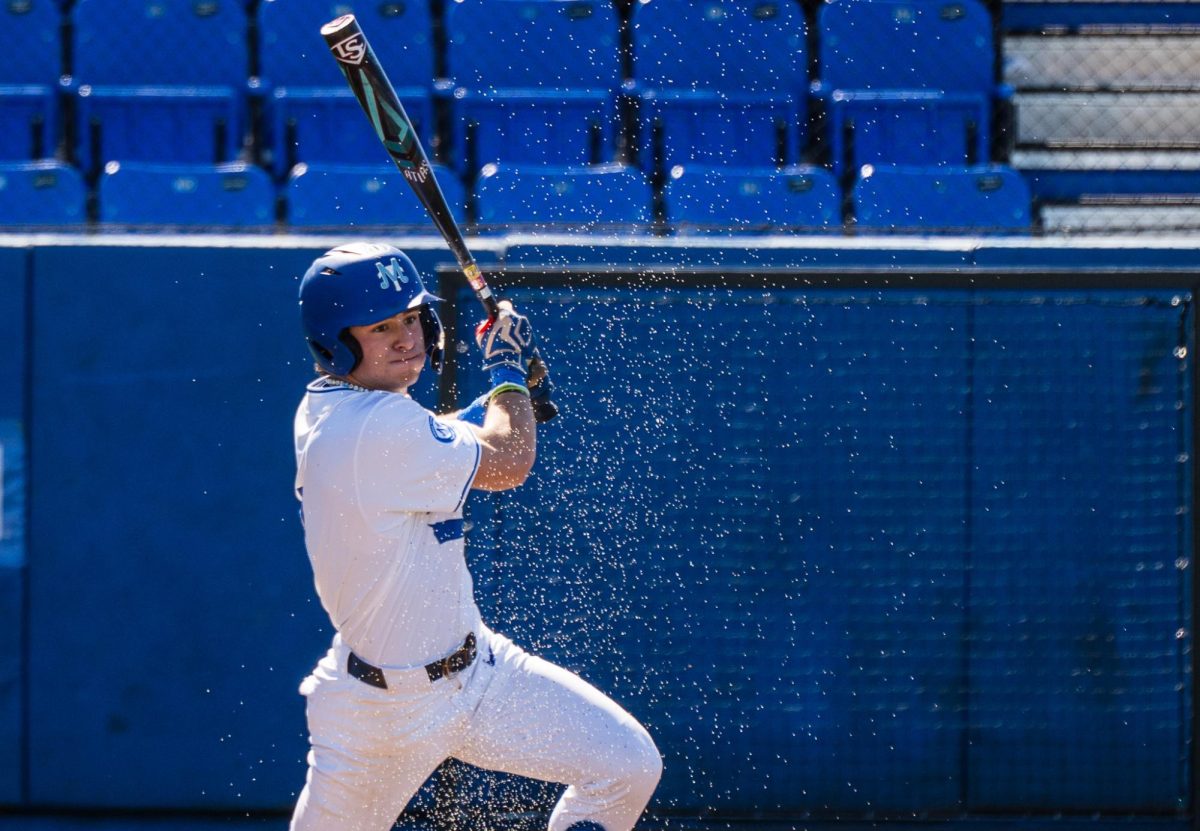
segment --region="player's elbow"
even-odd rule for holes
[[[472,486],[479,490],[498,491],[509,490],[520,486],[528,479],[536,459],[535,447],[530,445],[505,448],[504,452],[485,448],[479,470]]]
[[[512,483],[511,487],[517,487],[525,483],[532,471],[536,458],[536,447],[531,443],[522,443],[513,460],[511,469]]]

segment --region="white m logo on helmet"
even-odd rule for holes
[[[393,257],[388,265],[385,265],[381,262],[377,263],[377,270],[381,283],[381,288],[386,289],[391,284],[397,292],[402,290],[402,285],[407,283],[409,279],[403,268],[400,264],[397,259]]]

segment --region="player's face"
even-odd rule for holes
[[[418,310],[411,310],[371,325],[350,327],[350,333],[358,340],[364,356],[359,365],[349,376],[349,380],[365,388],[402,392],[417,381],[425,363],[425,343]]]

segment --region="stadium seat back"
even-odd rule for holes
[[[587,167],[493,165],[485,169],[476,186],[478,222],[481,226],[530,225],[542,229],[553,229],[560,226],[585,227],[589,230],[602,230],[606,227],[648,227],[651,220],[652,192],[648,179],[636,168],[618,165],[606,165]]]
[[[619,27],[612,4],[604,0],[465,0],[447,5],[448,68],[455,86],[454,153],[459,169],[468,170],[499,161],[536,164],[569,165],[606,161],[612,156],[616,135],[616,94],[620,84]]]
[[[447,4],[446,19],[449,73],[457,86],[473,92],[493,92],[506,89],[576,89],[615,90],[620,82],[619,28],[613,5],[607,0],[464,0]]]
[[[281,175],[297,163],[340,164],[367,164],[387,157],[319,33],[320,26],[343,14],[355,14],[427,149],[432,139],[434,63],[431,16],[427,2],[335,2],[331,0],[265,0],[258,9],[261,51],[261,81],[269,92],[266,140],[271,149],[271,166]]]
[[[635,77],[639,85],[649,88],[755,92],[774,91],[794,95],[801,93],[806,77],[806,29],[801,7],[793,0],[762,0],[753,3],[734,0],[652,0],[633,9]]]
[[[432,41],[432,20],[427,2],[377,2],[346,2],[342,0],[264,0],[258,10],[260,49],[260,77],[270,87],[342,87],[345,82],[319,31],[322,25],[344,14],[355,14],[394,86],[431,89],[434,75],[434,55]]]
[[[214,165],[109,163],[99,181],[98,192],[101,222],[122,225],[158,225],[204,227],[260,227],[273,225],[275,213],[275,191],[269,176],[259,168],[243,164]]]
[[[876,96],[869,95],[848,97],[836,105],[834,116],[836,152],[843,164],[854,170],[864,164],[921,165],[970,165],[985,162],[990,120],[987,106],[981,97],[936,94],[927,96]]]
[[[366,164],[389,157],[349,88],[344,83],[338,88],[277,88],[270,101],[273,168],[283,174],[297,163],[348,164]],[[426,151],[430,153],[430,133],[433,123],[432,97],[428,89],[397,87],[396,91]]]
[[[22,161],[50,156],[55,151],[54,140],[58,127],[55,89],[61,72],[59,35],[61,26],[60,12],[56,0],[25,0],[0,4],[0,122],[6,126],[0,133],[0,159]]]
[[[242,119],[240,100],[226,88],[186,88],[128,91],[124,89],[92,88],[77,100],[78,155],[85,169],[91,169],[109,161],[136,161],[210,163],[225,162],[234,158],[238,152]]]
[[[6,86],[0,85],[0,120],[6,127],[0,131],[0,160],[23,161],[51,156],[54,151],[54,137],[58,121],[54,90],[48,85],[34,85]]]
[[[634,10],[634,72],[639,101],[639,159],[647,169],[678,164],[723,164],[751,167],[793,163],[799,159],[806,108],[806,27],[799,5],[791,0],[740,2],[733,0],[652,0]]]
[[[0,226],[74,226],[83,223],[86,217],[86,187],[78,171],[62,163],[47,160],[34,162],[0,163]]]
[[[374,165],[332,165],[310,164],[296,166],[287,184],[288,222],[293,227],[346,228],[380,226],[429,226],[430,220],[424,208],[412,193],[406,179],[391,162]],[[465,222],[465,193],[462,185],[452,172],[440,165],[433,165],[434,173],[455,219],[461,224]]]
[[[61,26],[60,11],[57,0],[24,0],[24,2],[7,2],[0,5],[0,89],[14,85],[55,85],[61,72],[59,35]]]
[[[986,8],[975,0],[836,0],[820,7],[818,22],[820,81],[825,88],[865,90],[894,89],[940,90],[947,92],[987,92],[994,84],[994,49],[991,18]]]
[[[247,15],[241,0],[79,0],[73,9],[75,39],[74,52],[74,75],[79,84],[107,86],[148,87],[177,86],[226,86],[242,90],[248,75]]]
[[[108,160],[223,163],[235,157],[242,140],[249,51],[246,40],[248,23],[244,4],[234,0],[81,0],[74,6],[74,80],[77,86],[76,153],[85,170],[95,170]],[[114,43],[114,33],[122,39]]]
[[[647,169],[651,169],[660,155],[666,167],[681,164],[725,165],[751,167],[796,162],[799,152],[800,137],[804,134],[800,124],[801,107],[798,98],[748,94],[710,95],[675,94],[668,90],[644,94],[640,102],[642,148],[641,159]]]
[[[810,166],[795,166],[782,169],[682,166],[673,169],[664,191],[668,221],[681,233],[725,232],[731,230],[762,232],[811,229],[841,228],[841,192],[835,179],[826,169]]]
[[[607,93],[584,91],[545,95],[516,91],[494,96],[468,96],[456,102],[458,113],[455,131],[455,146],[460,154],[461,169],[474,168],[500,161],[509,162],[560,165],[580,165],[609,160],[615,139],[617,115],[615,97]]]
[[[882,166],[865,168],[852,193],[857,229],[870,232],[932,232],[990,234],[1029,233],[1032,222],[1032,209],[1029,189],[1019,173],[1013,169],[997,165],[950,168],[928,168],[908,166]]]

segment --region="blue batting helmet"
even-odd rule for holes
[[[414,264],[400,249],[385,244],[355,242],[336,247],[316,259],[302,278],[299,294],[302,326],[310,350],[319,366],[330,374],[343,377],[351,373],[362,359],[361,347],[348,330],[351,326],[369,325],[413,309],[419,309],[426,353],[434,370],[440,372],[444,357],[443,327],[431,303],[441,299],[426,291]]]

